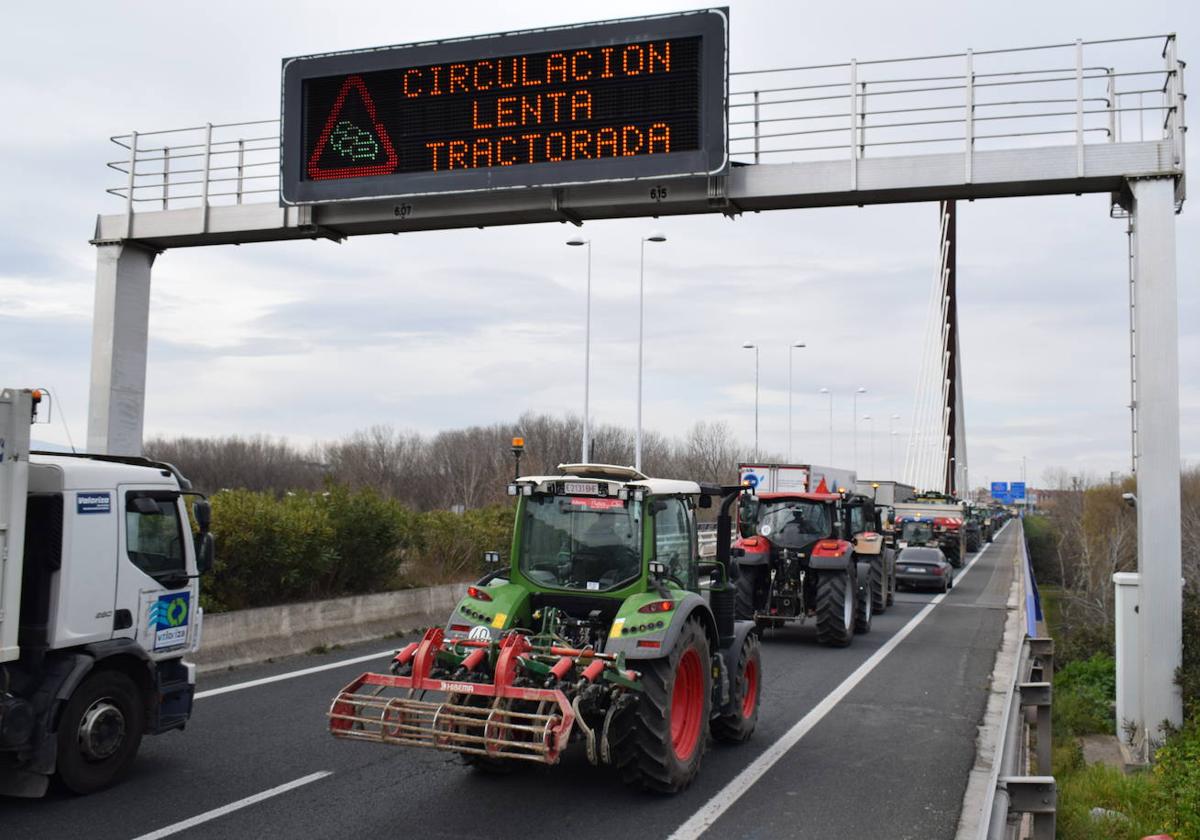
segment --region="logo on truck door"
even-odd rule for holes
[[[157,651],[186,645],[190,610],[190,592],[160,595],[150,607],[147,628],[155,633],[153,649]]]

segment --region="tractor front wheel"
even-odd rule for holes
[[[613,737],[613,755],[625,782],[635,787],[666,793],[675,793],[687,787],[698,771],[706,745],[706,737],[711,705],[711,669],[708,637],[697,619],[688,619],[669,655],[661,659],[638,661],[637,666],[642,673],[643,692],[633,715],[628,718],[625,731]]]
[[[761,696],[761,646],[756,633],[750,633],[743,644],[739,655],[728,713],[716,717],[712,720],[711,731],[716,739],[729,742],[741,742],[748,739],[756,728]]]
[[[817,615],[817,634],[819,643],[829,646],[846,647],[852,642],[854,629],[855,595],[851,588],[853,582],[849,573],[844,571],[821,572],[818,583],[816,607]]]

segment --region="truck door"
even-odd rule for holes
[[[190,645],[197,596],[191,550],[192,535],[180,493],[174,490],[120,485],[117,492],[122,513],[116,609],[115,637],[135,639],[146,652],[152,655],[176,652]]]

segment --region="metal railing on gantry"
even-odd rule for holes
[[[992,149],[1072,145],[1077,148],[1078,176],[1083,177],[1084,146],[1153,140],[1170,140],[1176,170],[1184,170],[1184,62],[1177,58],[1175,34],[1168,34],[901,58],[731,72],[729,101],[730,155],[735,164],[849,160],[849,189],[857,189],[855,162],[868,157],[965,152],[965,182],[971,183],[975,152]],[[135,132],[110,138],[126,153],[106,165],[126,178],[106,192],[125,200],[126,213],[260,202],[278,195],[280,156],[278,119],[251,122],[214,124],[162,131]]]

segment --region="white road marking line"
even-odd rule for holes
[[[228,693],[304,676],[385,657],[391,658],[395,653],[396,648],[390,648],[383,651],[299,670],[198,692],[193,696],[196,700]]]
[[[332,771],[319,771],[303,777],[192,817],[138,837],[133,840],[157,840],[175,834],[225,815],[332,775]]]
[[[947,592],[936,596],[891,638],[778,740],[727,784],[673,833],[667,840],[694,840],[714,825],[719,818],[819,722],[922,622],[934,608],[946,598]],[[994,543],[988,543],[955,577],[955,584],[964,577]]]

